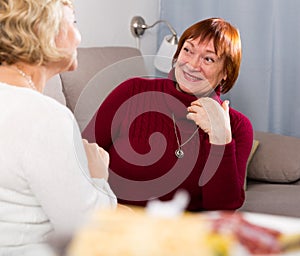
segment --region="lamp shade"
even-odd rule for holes
[[[164,73],[168,73],[171,70],[172,66],[172,60],[173,56],[175,53],[177,48],[177,44],[175,44],[170,40],[168,39],[172,38],[172,35],[169,35],[165,36],[159,49],[154,59],[154,65],[156,69]]]

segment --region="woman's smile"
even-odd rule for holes
[[[183,72],[185,79],[191,82],[197,82],[203,80],[200,76],[201,75],[193,75],[190,73],[183,70]]]

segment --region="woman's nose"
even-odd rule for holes
[[[202,66],[202,58],[199,56],[192,56],[194,57],[190,59],[190,64],[193,69],[197,71],[200,71]]]

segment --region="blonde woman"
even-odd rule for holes
[[[80,43],[81,37],[75,23],[74,11],[71,0],[0,0],[0,108],[1,112],[0,127],[1,138],[0,145],[0,255],[53,255],[46,244],[49,238],[54,234],[67,239],[82,223],[89,212],[97,208],[115,208],[117,202],[114,194],[107,183],[109,157],[106,151],[96,145],[83,141],[73,115],[66,107],[41,93],[47,80],[51,77],[61,72],[74,70],[77,66],[77,47]]]

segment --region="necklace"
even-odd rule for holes
[[[179,141],[178,134],[177,134],[175,118],[173,113],[172,112],[172,116],[174,128],[176,138],[178,147],[175,151],[175,154],[177,158],[183,158],[184,156],[184,150],[183,152],[182,147],[190,141],[198,131],[199,127],[199,125],[197,128],[193,133],[184,143],[180,144]]]
[[[31,76],[28,75],[17,66],[15,66],[17,72],[26,80],[28,84],[31,89],[37,90],[37,89],[33,81],[32,80]]]

